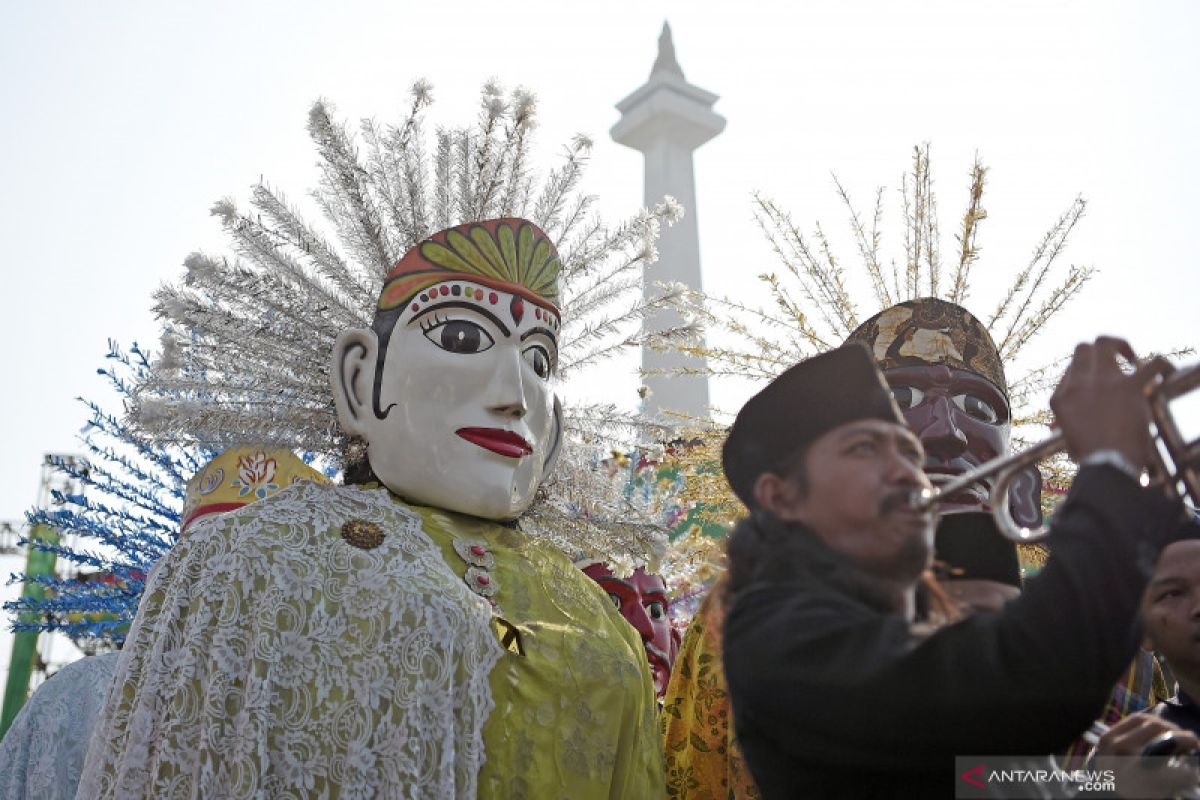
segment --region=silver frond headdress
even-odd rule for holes
[[[154,442],[219,449],[247,440],[313,454],[339,465],[355,445],[340,432],[328,383],[329,353],[340,330],[369,325],[385,274],[405,252],[437,230],[494,217],[523,217],[537,224],[557,243],[562,262],[559,275],[562,322],[558,374],[564,378],[643,340],[638,330],[642,318],[681,299],[677,293],[646,301],[640,291],[644,266],[654,260],[660,225],[673,222],[683,212],[672,198],[613,227],[594,214],[595,197],[578,191],[592,142],[579,135],[567,145],[557,166],[542,177],[529,163],[536,108],[533,95],[520,88],[506,95],[493,81],[483,87],[478,119],[472,127],[438,128],[428,137],[425,117],[432,100],[428,83],[414,83],[406,116],[396,126],[363,121],[360,138],[334,120],[332,107],[320,100],[310,109],[308,128],[320,155],[321,180],[312,196],[337,235],[335,243],[306,221],[281,193],[262,182],[253,187],[248,213],[226,199],[212,207],[233,245],[231,255],[193,254],[186,259],[184,277],[156,292],[154,311],[164,322],[161,356],[138,389],[130,416],[135,429]],[[561,546],[597,556],[637,552],[642,559],[661,545],[661,528],[600,494],[585,502],[564,490],[543,497],[535,518],[544,522],[555,510],[588,532],[569,535]],[[614,408],[577,406],[567,410],[568,442],[562,456],[584,470],[591,457],[592,443],[632,427],[661,440],[668,434]],[[625,541],[606,533],[604,520],[624,520]],[[686,342],[694,333],[684,326],[666,335]]]

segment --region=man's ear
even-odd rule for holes
[[[1036,465],[1029,465],[1018,472],[1010,485],[1008,503],[1013,520],[1019,527],[1036,528],[1042,524],[1043,518],[1041,503],[1042,475]]]
[[[366,419],[373,414],[372,391],[373,393],[378,349],[378,340],[375,333],[368,329],[348,329],[339,334],[333,348],[330,377],[339,423],[346,434],[363,437],[367,435]]]
[[[793,482],[770,471],[762,473],[756,478],[753,489],[753,495],[758,507],[771,513],[782,521],[801,521],[798,506],[803,497]]]
[[[555,395],[553,405],[553,427],[550,440],[550,446],[543,467],[542,478],[543,482],[551,474],[560,454],[561,449],[564,425],[563,411],[559,399]]]

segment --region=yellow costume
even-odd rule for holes
[[[510,624],[518,634],[491,673],[490,685],[497,710],[511,706],[513,713],[492,713],[482,731],[486,759],[479,778],[479,796],[503,798],[656,798],[662,795],[663,782],[656,735],[656,708],[644,648],[634,629],[617,613],[604,591],[551,545],[494,522],[418,506],[426,530],[454,572],[469,566],[454,549],[454,542],[486,542],[495,564],[488,571],[497,590],[498,633],[503,639]]]
[[[662,716],[668,796],[674,800],[757,800],[760,796],[735,740],[732,715],[721,657],[720,620],[721,609],[715,592],[709,592],[689,625],[675,663],[665,697]]]

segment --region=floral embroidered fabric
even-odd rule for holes
[[[0,800],[69,800],[75,798],[91,732],[105,701],[119,654],[114,652],[84,658],[66,666],[39,687],[14,720],[0,745]]]
[[[492,628],[490,605],[467,588],[423,531],[420,518],[384,491],[301,482],[248,506],[198,521],[152,572],[116,671],[115,685],[96,730],[81,781],[81,797],[254,797],[433,798],[474,797],[484,753],[481,731],[493,706],[488,677],[503,651]],[[363,549],[344,540],[341,526],[355,520],[385,532],[377,547]]]
[[[675,663],[665,697],[662,717],[668,797],[674,800],[757,800],[760,796],[734,737],[733,720],[722,663],[719,621],[714,617],[721,612],[716,594],[709,592],[688,627]]]
[[[494,598],[502,628],[516,630],[521,656],[513,646],[492,670],[491,685],[496,708],[483,729],[486,760],[479,775],[479,798],[570,798],[577,800],[662,797],[664,784],[655,699],[644,649],[634,629],[619,615],[606,594],[551,543],[497,523],[429,508],[413,507],[421,514],[426,531],[442,550],[445,561],[464,573],[470,570],[468,557],[483,565],[499,589]],[[471,551],[472,544],[486,552]]]

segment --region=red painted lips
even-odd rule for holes
[[[517,459],[532,454],[533,448],[524,438],[513,432],[501,429],[491,428],[461,428],[455,432],[460,437],[478,446],[506,457]]]

